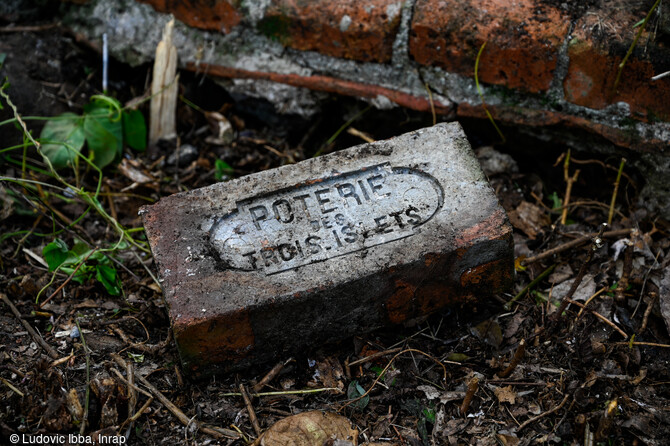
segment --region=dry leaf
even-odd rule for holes
[[[344,389],[344,384],[342,380],[344,373],[343,369],[339,361],[336,357],[328,357],[317,363],[318,376],[317,377],[324,387],[335,388],[342,390]]]
[[[482,322],[476,326],[471,328],[471,333],[477,337],[481,340],[497,349],[502,342],[502,331],[500,325],[494,320],[487,320]]]
[[[516,401],[516,393],[513,389],[511,385],[504,387],[498,387],[493,390],[497,398],[500,403],[509,403],[512,405],[514,405]]]
[[[78,397],[77,391],[75,389],[71,389],[66,396],[66,406],[71,416],[77,421],[81,421],[83,418],[84,410]]]
[[[516,437],[511,435],[503,434],[497,434],[496,437],[500,444],[504,446],[517,446],[520,442],[520,440]]]
[[[351,428],[351,423],[347,418],[333,413],[318,411],[311,411],[285,418],[279,421],[261,435],[257,444],[261,446],[322,446],[327,440],[346,440],[357,446],[358,431]]]
[[[139,184],[143,184],[153,182],[157,180],[152,176],[147,171],[143,169],[140,163],[134,162],[128,159],[124,158],[121,162],[117,167],[120,173],[134,182]]]
[[[205,111],[204,113],[213,134],[206,138],[207,143],[215,145],[226,145],[233,141],[234,137],[234,130],[232,125],[228,119],[219,112],[213,112]]]
[[[543,228],[551,224],[551,220],[541,208],[531,203],[524,201],[522,201],[516,209],[508,213],[509,219],[514,227],[522,231],[532,240],[536,239],[537,235],[543,232]]]

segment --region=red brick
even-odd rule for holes
[[[476,58],[480,48],[486,41],[486,46],[479,63],[478,77],[480,81],[535,93],[547,90],[550,85],[557,62],[558,51],[567,34],[569,21],[560,11],[538,0],[523,0],[512,2],[501,0],[417,0],[409,44],[411,56],[422,65],[439,66],[447,71],[473,77]]]
[[[173,14],[177,19],[188,25],[199,28],[227,33],[241,21],[241,16],[231,2],[224,0],[137,0],[149,4],[155,9],[160,12]]]
[[[400,22],[402,1],[394,0],[372,0],[368,1],[350,0],[274,0],[266,12],[265,17],[258,25],[259,30],[272,38],[277,38],[283,45],[302,50],[317,51],[326,55],[368,62],[390,62],[392,54],[392,45]]]
[[[601,109],[613,103],[622,101],[628,103],[634,118],[670,120],[670,76],[653,82],[652,77],[670,69],[668,63],[669,51],[656,43],[647,46],[650,36],[644,33],[635,50],[624,66],[616,93],[614,87],[619,67],[638,30],[631,26],[645,16],[644,10],[636,12],[626,9],[609,8],[605,11],[590,11],[577,22],[568,51],[570,60],[568,73],[564,82],[565,97],[569,101],[582,106],[597,109]]]

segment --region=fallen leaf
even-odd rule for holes
[[[118,171],[123,175],[135,183],[142,184],[149,183],[157,180],[149,173],[145,170],[143,170],[141,164],[136,161],[131,160],[124,158],[121,162],[117,167]]]
[[[513,389],[511,385],[504,387],[496,387],[494,390],[495,395],[500,403],[510,403],[511,405],[515,405],[517,393]]]
[[[262,446],[322,446],[327,440],[342,440],[351,442],[355,446],[357,445],[358,430],[351,429],[351,423],[347,418],[333,413],[318,411],[310,411],[284,418],[276,423],[260,436],[258,444]]]
[[[344,373],[343,369],[338,359],[334,357],[329,357],[317,362],[317,369],[319,373],[316,378],[319,380],[324,387],[335,388],[342,390],[344,389],[344,384],[342,380]]]
[[[576,290],[571,299],[575,301],[585,301],[595,293],[596,289],[596,284],[594,280],[594,276],[590,274],[586,274],[583,278]],[[572,286],[575,279],[570,279],[554,286],[553,289],[545,289],[548,294],[551,290],[553,300],[559,300],[565,296]]]
[[[525,319],[525,316],[521,312],[517,312],[513,317],[508,323],[505,329],[504,337],[508,339],[515,335],[518,331],[521,325]]]
[[[511,435],[503,434],[497,434],[496,437],[500,444],[504,446],[517,446],[520,442],[520,440],[516,437]]]
[[[550,225],[551,221],[543,209],[531,203],[524,201],[522,201],[517,208],[508,213],[509,219],[514,227],[522,231],[532,240],[536,239],[537,235],[543,232],[543,228]]]
[[[498,348],[502,342],[502,331],[500,325],[496,321],[492,320],[487,320],[482,322],[476,326],[471,328],[471,333],[481,340],[490,345],[496,348]]]

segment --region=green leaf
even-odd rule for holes
[[[0,53],[0,69],[4,63],[5,60],[7,55],[6,53]]]
[[[145,120],[143,114],[138,110],[132,110],[128,111],[124,111],[122,115],[124,140],[131,148],[142,152],[146,150],[147,142],[147,130]]]
[[[435,424],[436,417],[436,413],[434,409],[428,408],[424,408],[422,412],[422,414],[426,421],[430,422],[431,424]]]
[[[558,195],[556,192],[551,193],[548,197],[552,202],[552,209],[556,209],[561,207],[562,205],[562,200]]]
[[[72,264],[69,266],[64,266],[68,264],[66,261],[63,266],[59,269],[65,274],[70,275],[75,274],[71,280],[79,284],[83,284],[87,282],[92,278],[95,267],[85,264],[81,265],[77,271],[76,268],[77,264]]]
[[[49,159],[54,168],[59,169],[69,165],[75,166],[77,154],[81,151],[85,140],[84,127],[84,121],[82,117],[70,112],[63,114],[52,120],[47,121],[40,135],[42,143],[42,152],[45,157]]]
[[[50,272],[55,270],[64,263],[68,256],[68,247],[66,243],[62,240],[56,237],[53,242],[50,243],[43,248],[42,254],[48,266]]]
[[[347,397],[351,400],[358,398],[365,393],[365,391],[356,379],[349,384],[347,391]],[[361,410],[365,408],[368,404],[370,399],[369,395],[366,396],[358,400],[352,404],[352,406]]]
[[[144,355],[142,354],[135,354],[129,351],[125,352],[127,353],[128,357],[137,363],[142,363],[144,360]]]
[[[234,169],[227,163],[220,159],[215,160],[215,179],[218,181],[222,181],[226,175],[227,176],[234,174]]]
[[[84,131],[89,150],[92,155],[93,161],[98,167],[103,168],[112,162],[116,158],[121,156],[123,145],[123,127],[120,115],[116,110],[111,109],[109,105],[105,102],[98,100],[89,104],[84,108],[85,112]]]
[[[80,241],[75,243],[70,252],[71,255],[78,260],[82,260],[86,258],[89,254],[91,250],[86,243]]]
[[[458,362],[464,362],[471,358],[467,355],[462,353],[457,353],[455,352],[450,354],[447,358],[448,360]]]
[[[118,296],[121,292],[118,282],[117,272],[115,268],[109,266],[98,264],[96,267],[96,278],[99,282],[103,284],[108,293],[113,296]]]

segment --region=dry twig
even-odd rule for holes
[[[250,398],[244,385],[240,383],[239,385],[239,389],[246,406],[249,417],[252,425],[257,436],[259,438],[262,432],[257,417]]]
[[[594,310],[587,309],[585,305],[579,302],[569,299],[562,300],[568,304],[573,304],[581,308],[591,312],[592,314],[600,319],[604,322],[609,325],[618,332],[625,338],[623,339],[628,339],[628,335],[620,328],[615,324],[609,320],[604,316]]]
[[[654,292],[649,292],[650,300],[643,316],[643,320],[639,330],[639,334],[643,333],[646,329],[648,322],[649,317],[653,309],[653,307],[658,297],[658,293]]]
[[[523,358],[525,354],[525,346],[526,342],[523,338],[519,343],[519,344],[511,360],[509,365],[506,369],[501,372],[497,374],[499,378],[505,378],[509,376],[515,369]]]
[[[567,220],[567,216],[573,184],[577,181],[580,171],[581,170],[577,169],[572,177],[569,174],[569,167],[571,151],[569,149],[564,161],[563,172],[564,170],[564,179],[566,182],[566,189],[563,204],[564,207],[562,212],[561,219],[561,224],[565,225]]]
[[[293,360],[293,358],[290,358],[284,362],[281,362],[277,364],[256,384],[251,388],[251,393],[258,393],[276,377],[280,373],[284,366]]]
[[[79,336],[84,350],[86,363],[86,380],[85,403],[83,417],[81,421],[80,430],[80,435],[83,435],[85,431],[88,424],[88,416],[90,400],[90,357],[89,350],[86,344],[85,338],[80,326],[78,316],[75,320],[77,328],[79,332]]]
[[[578,321],[581,317],[584,311],[590,302],[609,288],[605,287],[604,287],[598,291],[588,298],[583,305],[580,310],[576,318],[575,317],[575,321]]]
[[[613,217],[615,204],[620,182],[623,169],[624,165],[626,161],[626,158],[622,158],[620,164],[616,179],[612,196],[608,215],[608,219],[607,224],[611,225]]]
[[[186,427],[194,423],[198,426],[200,431],[215,438],[220,440],[231,439],[237,439],[241,438],[241,434],[237,432],[228,429],[205,425],[205,424],[189,418],[175,405],[157,389],[144,377],[140,374],[135,374],[135,376],[153,395],[157,399]],[[126,369],[128,365],[118,354],[114,353],[110,357],[121,367]]]
[[[4,293],[0,293],[0,298],[10,309],[14,315],[21,323],[24,327],[30,334],[34,341],[42,347],[51,358],[55,360],[59,358],[58,353],[48,344],[44,340],[32,327],[28,322],[24,320],[18,310]]]
[[[461,415],[466,415],[471,403],[473,397],[479,387],[479,380],[477,377],[473,377],[469,382],[465,396],[463,401],[459,409]]]
[[[350,367],[368,362],[381,357],[397,353],[402,350],[402,346],[397,348],[394,348],[383,351],[377,352],[370,355],[357,360],[353,361],[349,364]]]
[[[558,405],[553,408],[538,415],[527,420],[518,427],[517,432],[522,430],[529,425],[544,417],[553,413],[561,409],[565,404],[569,398],[571,394],[566,394],[563,399]]]
[[[567,294],[562,299],[561,304],[555,315],[555,320],[560,319],[570,300],[581,283],[588,267],[590,265],[594,252],[602,246],[602,242],[601,238],[607,224],[602,224],[598,233],[592,241],[592,244],[588,252],[586,260],[583,263]]]
[[[573,248],[588,242],[592,240],[599,233],[592,233],[550,249],[536,256],[525,258],[522,262],[522,264],[527,265],[544,259],[551,256]],[[629,235],[632,229],[622,229],[620,230],[616,230],[604,232],[599,236],[603,238],[610,238]]]

